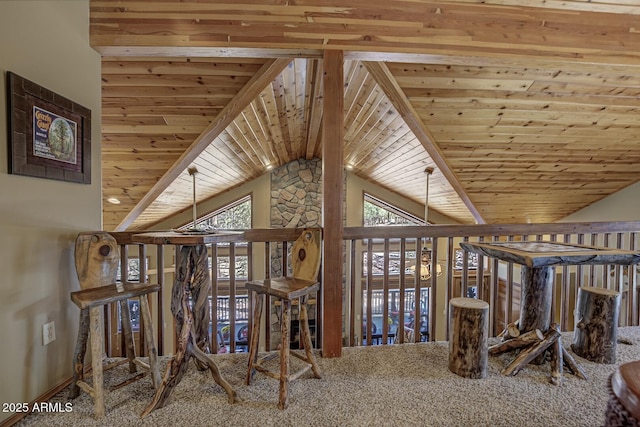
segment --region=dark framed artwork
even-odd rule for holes
[[[52,179],[87,184],[91,184],[91,110],[11,72],[7,72],[7,82],[9,137],[9,173],[13,174]]]

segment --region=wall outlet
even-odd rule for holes
[[[56,339],[55,330],[55,323],[56,322],[52,321],[51,322],[44,324],[42,328],[43,330],[43,345],[47,345]]]

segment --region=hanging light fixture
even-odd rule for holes
[[[196,198],[196,176],[198,172],[197,168],[194,166],[192,166],[188,168],[188,173],[192,176],[193,182],[193,208],[192,206],[193,222],[192,231],[197,231],[196,220],[197,222],[197,218],[196,205],[197,207]]]
[[[424,280],[431,278],[432,274],[431,270],[432,260],[432,250],[426,245],[430,240],[429,238],[425,238],[420,257],[420,278]],[[434,167],[428,167],[425,169],[426,177],[425,206],[424,221],[425,225],[429,225],[428,220],[428,216],[429,210],[428,206],[429,192],[429,180],[431,175],[434,171]],[[441,276],[442,272],[441,266],[436,262],[434,266],[436,270],[436,276]]]

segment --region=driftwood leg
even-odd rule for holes
[[[257,361],[259,341],[260,327],[260,323],[262,311],[262,307],[265,296],[253,292],[253,299],[255,303],[253,315],[249,349],[248,367],[245,382],[246,385],[250,385],[254,372],[254,365]]]
[[[567,366],[570,371],[576,376],[582,379],[587,380],[587,376],[583,369],[576,361],[573,357],[566,349],[563,345],[562,347],[563,361],[565,366]]]
[[[119,300],[121,320],[121,324],[125,341],[125,352],[126,356],[129,361],[129,373],[135,373],[137,370],[134,360],[136,356],[134,340],[129,305],[127,300]]]
[[[152,329],[152,320],[147,297],[143,295],[139,297],[141,306],[142,322],[143,320],[145,340],[147,344],[149,361],[149,369],[151,376],[153,387],[157,390],[160,384],[161,379],[158,367],[157,352]]]
[[[319,379],[322,378],[321,373],[312,350],[312,344],[310,331],[308,321],[308,314],[306,301],[308,297],[304,296],[300,304],[300,326],[301,342],[303,343],[306,359],[311,365],[314,376]]]
[[[104,391],[103,377],[102,358],[104,350],[103,347],[103,329],[101,319],[101,306],[90,308],[90,324],[91,346],[92,364],[93,392],[95,417],[98,419],[103,418],[105,414]]]
[[[543,340],[521,351],[515,359],[502,372],[503,375],[510,376],[514,376],[529,363],[542,354],[559,338],[560,334],[557,330],[551,329],[545,333]]]
[[[182,320],[182,327],[178,338],[176,355],[168,364],[165,374],[156,391],[154,398],[140,416],[144,418],[152,411],[165,406],[173,390],[181,380],[185,373],[188,367],[188,363],[191,356],[188,346],[191,338],[191,329],[193,321],[188,303],[188,296],[182,291],[182,301],[180,313],[187,315]],[[172,310],[175,302],[176,301],[172,301]],[[175,292],[176,283],[174,283],[174,290]]]
[[[82,309],[80,315],[80,321],[79,325],[78,336],[74,353],[73,366],[73,377],[70,388],[69,395],[69,399],[75,399],[80,394],[80,389],[77,383],[84,379],[84,361],[86,350],[87,341],[89,333],[89,317],[90,317],[88,309]]]
[[[598,363],[614,364],[616,359],[617,329],[620,301],[620,296],[618,292],[602,288],[588,287],[579,288],[576,310],[578,319],[576,326],[572,347],[574,353],[588,360]]]
[[[194,321],[193,326],[196,339],[195,344],[205,353],[211,353],[209,335],[210,314],[208,297],[211,293],[211,284],[208,265],[208,254],[206,245],[198,245],[191,248],[192,281],[191,282],[191,294],[193,302],[193,309],[192,309]]]
[[[542,340],[544,336],[540,330],[537,329],[520,335],[516,337],[489,347],[488,352],[491,355],[495,355],[520,348],[528,346],[536,343]]]
[[[280,367],[279,403],[279,408],[283,410],[287,407],[288,403],[289,374],[290,340],[290,321],[291,301],[286,299],[281,300],[282,306],[281,332]]]
[[[195,358],[205,364],[206,364],[211,373],[214,380],[219,385],[228,393],[229,403],[233,404],[238,401],[237,394],[230,384],[222,377],[217,366],[214,361],[201,350],[198,346],[193,344],[194,338],[192,334],[192,337],[188,344],[188,350],[193,356]]]
[[[563,381],[563,361],[562,342],[561,337],[558,337],[554,343],[552,348],[550,364],[551,368],[551,373],[550,382],[554,385],[561,386]],[[559,328],[557,325],[553,325],[555,329],[559,332]]]

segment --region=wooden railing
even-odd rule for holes
[[[640,222],[610,222],[600,223],[511,224],[505,225],[374,227],[347,227],[344,231],[347,255],[346,282],[346,315],[345,334],[349,345],[371,345],[374,337],[372,323],[374,300],[374,295],[382,293],[382,312],[378,320],[381,338],[378,342],[387,343],[396,335],[397,327],[406,324],[410,317],[426,317],[428,321],[428,335],[430,340],[447,340],[449,336],[448,325],[448,302],[452,297],[471,294],[488,302],[490,307],[490,334],[498,334],[505,325],[517,319],[520,302],[519,265],[477,256],[477,267],[470,269],[469,260],[473,255],[461,250],[459,241],[474,241],[545,240],[623,249],[637,250]],[[556,269],[552,313],[563,330],[573,330],[572,314],[579,286],[598,286],[616,290],[622,294],[620,325],[638,325],[638,266],[605,266],[561,266]],[[415,307],[415,313],[407,313],[406,304],[398,304],[398,313],[393,312],[392,302],[395,291],[403,296],[408,288],[415,292],[428,290],[429,302],[426,307]],[[423,278],[402,267],[415,263],[415,258],[426,245],[431,254],[430,271],[437,272],[439,264],[442,273]],[[373,258],[381,259],[381,274],[374,274]],[[417,332],[412,339],[417,342],[422,338]],[[403,342],[404,336],[399,333],[396,342]],[[396,261],[402,268],[389,267]]]
[[[343,233],[345,252],[343,344],[349,346],[405,341],[404,327],[419,327],[418,319],[424,319],[423,333],[413,333],[412,340],[446,340],[448,336],[448,302],[453,297],[462,295],[475,297],[488,301],[490,308],[490,334],[498,334],[506,324],[517,318],[519,307],[519,266],[478,256],[474,267],[470,267],[471,254],[460,250],[459,241],[548,240],[622,249],[638,250],[638,237],[640,222],[612,222],[608,223],[568,223],[456,226],[346,227]],[[212,288],[211,301],[225,300],[227,313],[236,314],[223,319],[220,312],[211,316],[211,341],[216,348],[220,326],[224,326],[230,337],[236,337],[240,328],[251,327],[245,311],[251,312],[252,302],[250,298],[248,307],[237,307],[248,295],[244,283],[253,278],[267,278],[288,270],[287,248],[299,235],[303,229],[255,229],[245,231],[243,242],[210,245]],[[552,315],[565,331],[573,327],[572,314],[579,286],[602,286],[622,293],[620,325],[638,325],[638,268],[634,266],[561,266],[556,269]],[[122,247],[123,261],[130,254],[139,257],[142,271],[149,258],[149,268],[139,273],[141,278],[147,277],[163,286],[154,305],[158,335],[158,349],[171,353],[171,328],[165,331],[164,324],[172,324],[167,301],[171,293],[168,287],[173,281],[172,250],[161,245],[148,249],[131,241],[131,233],[113,233]],[[409,269],[426,245],[432,255],[430,265],[432,272],[441,271],[426,278],[417,276]],[[316,346],[320,344],[322,298],[316,297],[315,302]],[[279,305],[269,302],[264,325],[273,325]],[[236,260],[246,256],[247,277],[236,277]],[[228,277],[219,277],[219,260],[227,256],[225,268]],[[265,327],[267,351],[276,328]],[[231,352],[237,351],[235,338],[224,343]],[[414,295],[421,295],[421,305],[411,302]]]

